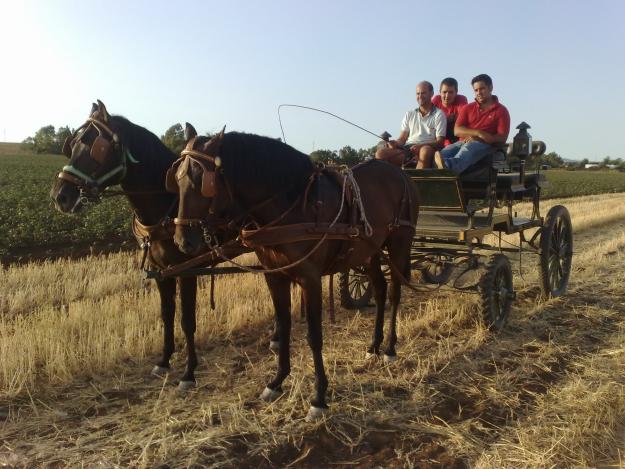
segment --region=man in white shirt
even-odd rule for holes
[[[416,88],[416,96],[419,107],[406,113],[402,121],[401,130],[398,140],[390,140],[385,147],[377,149],[376,159],[381,159],[400,166],[415,164],[418,169],[431,167],[435,151],[443,148],[446,132],[447,119],[444,113],[431,103],[434,92],[433,85],[427,81],[421,81]]]

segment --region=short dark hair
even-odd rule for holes
[[[486,74],[479,74],[472,79],[471,84],[472,85],[473,85],[477,82],[483,82],[488,86],[492,86],[492,80],[490,76]]]
[[[446,77],[448,78],[445,78],[441,81],[439,89],[444,85],[450,86],[455,88],[456,92],[458,91],[458,83],[456,79],[451,77]]]

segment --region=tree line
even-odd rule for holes
[[[21,146],[23,150],[40,154],[61,154],[65,139],[73,134],[74,130],[67,126],[62,126],[57,129],[52,125],[47,125],[36,131],[34,136],[30,136],[21,142]],[[315,150],[310,155],[311,159],[316,162],[321,162],[325,164],[345,165],[352,166],[366,159],[375,155],[375,147],[363,149],[355,149],[349,146],[346,146],[337,151],[329,150]],[[186,143],[184,136],[184,128],[180,123],[176,123],[168,128],[164,134],[160,136],[161,141],[177,155],[183,150]]]
[[[56,129],[52,124],[38,129],[34,136],[26,138],[22,143],[22,148],[27,151],[36,153],[61,154],[64,140],[75,131],[68,126],[63,126]],[[366,148],[356,149],[350,146],[345,146],[337,151],[325,149],[314,150],[310,155],[313,161],[327,164],[352,166],[375,156],[376,146]],[[184,128],[179,122],[168,128],[164,134],[160,137],[162,142],[176,154],[180,153],[185,147]],[[547,165],[552,168],[558,168],[567,166],[561,156],[554,152],[550,152],[540,157],[531,157],[528,161],[528,167],[534,167],[540,165]],[[607,157],[602,161],[602,166],[614,165],[619,168],[625,167],[625,163],[621,158],[613,159]],[[576,167],[584,168],[588,160],[584,159]]]
[[[31,137],[27,137],[21,144],[22,149],[29,152],[56,154],[61,154],[63,145],[66,138],[72,135],[73,131],[69,126],[60,127],[57,131],[53,125],[49,125],[41,128]]]

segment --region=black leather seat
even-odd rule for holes
[[[541,173],[537,173],[533,172],[525,174],[524,183],[524,187],[519,187],[519,173],[502,173],[503,169],[507,167],[506,162],[506,155],[504,152],[507,148],[498,149],[490,155],[484,158],[464,172],[459,177],[465,195],[465,199],[480,199],[488,197],[488,193],[491,184],[495,184],[497,196],[500,200],[505,197],[519,200],[523,198],[532,196],[537,187],[545,184],[546,177]]]

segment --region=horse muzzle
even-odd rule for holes
[[[65,183],[64,181],[59,179],[54,185],[50,191],[50,195],[55,205],[56,209],[63,213],[77,213],[83,206],[85,201],[78,187],[77,187],[72,184]]]

